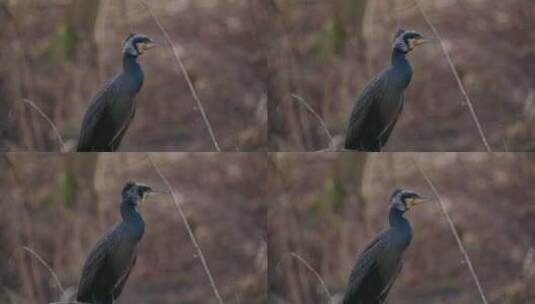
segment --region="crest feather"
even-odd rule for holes
[[[124,43],[125,43],[137,34],[134,34],[136,33],[130,32],[127,37],[124,41]]]
[[[395,35],[394,37],[394,41],[404,33],[407,31],[403,29],[399,29]]]

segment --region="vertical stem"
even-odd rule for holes
[[[436,36],[440,43],[442,51],[444,54],[452,72],[457,82],[459,88],[469,109],[471,115],[474,121],[482,141],[488,153],[489,152],[493,152],[488,142],[478,118],[470,98],[467,93],[462,82],[453,62],[441,37],[439,32],[430,20],[425,12],[421,6],[419,0],[416,0],[418,8],[423,17],[428,25],[432,30],[435,36]]]
[[[488,302],[482,288],[479,280],[476,273],[471,261],[462,242],[453,222],[444,204],[442,199],[434,185],[430,179],[416,161],[415,162],[417,167],[421,174],[424,178],[433,192],[441,208],[441,210],[445,218],[461,252],[472,276],[476,284],[479,293],[483,303],[488,304]]]
[[[151,158],[150,154],[146,154],[152,166],[155,170],[166,186],[172,198],[174,205],[178,211],[182,219],[194,248],[195,248],[200,259],[203,267],[207,275],[213,291],[217,299],[219,304],[223,304],[223,301],[216,286],[216,285],[206,261],[203,253],[198,243],[194,234],[187,218],[185,212],[181,203],[177,198],[175,193],[173,189],[166,178],[162,174],[159,168]]]
[[[163,34],[166,40],[171,47],[175,58],[184,77],[187,83],[193,97],[196,102],[209,133],[212,140],[214,146],[217,152],[221,152],[221,150],[215,136],[210,123],[206,114],[203,106],[199,98],[195,88],[187,71],[177,51],[177,50],[168,33],[153,12],[151,7],[143,0],[139,0],[141,3],[147,10],[156,23],[159,28]]]

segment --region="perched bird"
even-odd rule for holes
[[[365,151],[381,151],[387,141],[402,110],[404,101],[403,96],[404,91],[408,86],[412,77],[412,69],[409,61],[407,60],[406,55],[416,47],[426,42],[422,35],[416,32],[412,31],[399,30],[395,37],[391,62],[391,66],[381,72],[375,79],[370,82],[361,94],[356,101],[350,117],[349,123],[346,134],[345,145],[345,149]]]
[[[136,262],[137,251],[137,247],[144,233],[145,225],[142,217],[138,210],[138,206],[149,194],[157,193],[147,186],[139,183],[129,182],[124,187],[122,191],[122,201],[120,207],[122,222],[115,226],[113,230],[105,235],[95,246],[91,251],[85,262],[79,284],[77,296],[77,301],[86,303],[99,304],[112,304],[114,300],[118,298],[122,291],[130,273]]]
[[[135,97],[142,87],[144,75],[140,65],[137,61],[137,57],[147,50],[152,48],[156,45],[149,37],[139,34],[130,34],[124,42],[123,51],[123,70],[117,76],[107,83],[104,86],[92,99],[89,106],[82,123],[79,140],[77,148],[77,152],[112,152],[117,150],[126,132],[131,121],[135,114]]]
[[[416,193],[411,191],[398,189],[392,194],[389,221],[390,227],[377,236],[366,248],[359,256],[357,262],[352,271],[349,279],[349,283],[344,297],[343,304],[384,304],[389,291],[401,270],[403,253],[410,244],[412,237],[412,230],[409,221],[403,217],[404,213],[414,206],[426,200]]]

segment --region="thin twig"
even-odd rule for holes
[[[63,139],[55,125],[49,117],[32,101],[28,99],[24,98],[23,102],[29,105],[35,110],[48,122],[52,129],[60,145],[60,150],[64,152],[65,143]]]
[[[175,193],[173,189],[166,178],[164,177],[159,168],[155,163],[149,154],[146,154],[152,166],[155,170],[168,189],[170,195],[173,201],[174,205],[178,211],[182,219],[191,240],[194,246],[201,261],[203,267],[207,275],[214,293],[219,303],[219,304],[223,304],[223,301],[216,286],[215,282],[212,276],[206,261],[203,253],[198,243],[190,225],[185,214],[185,212],[181,203],[177,198]]]
[[[42,257],[33,250],[27,246],[23,246],[23,249],[28,252],[38,260],[49,272],[51,274],[62,294],[64,293],[64,289],[59,279],[56,274],[50,266],[46,263]]]
[[[416,166],[426,181],[433,192],[441,208],[442,212],[446,219],[448,223],[450,229],[464,258],[464,259],[475,282],[481,298],[484,304],[488,304],[487,300],[480,283],[474,268],[470,259],[463,244],[452,220],[442,199],[434,185],[430,179],[424,171],[415,160]]]
[[[295,258],[303,264],[310,271],[314,274],[320,283],[324,292],[330,301],[332,297],[324,281],[321,277],[319,273],[303,258],[297,254],[293,252],[292,251],[289,255]]]
[[[185,78],[192,95],[196,102],[209,133],[214,146],[217,152],[221,152],[221,150],[215,136],[210,123],[206,114],[203,106],[199,98],[195,88],[187,71],[179,55],[177,50],[168,33],[154,13],[149,5],[143,0],[139,0],[141,3],[147,10],[163,34],[166,40],[171,47],[175,58],[184,77]]]
[[[301,104],[317,118],[329,140],[329,146],[332,142],[332,136],[321,116],[301,97],[295,94],[291,94],[291,98],[292,97]]]
[[[428,25],[432,30],[434,34],[440,42],[441,48],[446,58],[452,72],[456,80],[460,90],[469,109],[473,119],[475,123],[480,136],[487,151],[488,152],[493,152],[488,142],[478,118],[470,98],[467,93],[462,82],[453,62],[441,37],[440,33],[430,20],[421,5],[419,0],[417,0],[417,5],[420,12]]]

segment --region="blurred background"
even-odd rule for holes
[[[395,188],[401,187],[417,191],[424,196],[433,197],[433,193],[413,163],[414,158],[427,173],[440,193],[454,222],[490,303],[526,304],[535,302],[533,283],[535,276],[535,190],[532,183],[535,178],[535,156],[527,154],[446,153],[442,154],[365,154],[351,153],[287,154],[271,156],[269,175],[271,194],[268,216],[268,275],[270,303],[328,303],[318,279],[306,266],[290,253],[297,254],[319,273],[334,297],[343,295],[352,268],[359,254],[375,236],[387,226],[390,197]],[[413,303],[468,304],[481,303],[476,286],[437,202],[410,209],[406,216],[413,226],[413,239],[404,256],[404,267],[391,291],[388,302],[403,304]]]
[[[129,32],[145,33],[163,45],[144,54],[140,59],[145,75],[144,85],[137,97],[137,113],[121,146],[121,151],[213,151],[214,148],[195,102],[163,36],[148,12],[138,1],[110,0],[77,1],[73,0],[0,0],[0,42],[3,46],[0,50],[0,151],[60,151],[51,128],[39,113],[21,101],[25,98],[30,99],[52,120],[70,147],[76,144],[82,119],[91,98],[103,84],[122,69],[122,45]],[[222,149],[232,151],[249,151],[258,150],[265,145],[267,112],[264,73],[265,60],[258,33],[265,27],[259,23],[255,1],[241,0],[223,1],[201,0],[147,0],[174,42],[198,93]]]
[[[119,206],[122,187],[129,180],[146,183],[156,189],[166,189],[144,154],[129,153],[68,155],[11,153],[1,155],[0,167],[3,174],[0,178],[0,191],[4,194],[0,204],[0,303],[48,303],[61,300],[55,281],[43,265],[22,247],[27,246],[41,256],[57,274],[67,293],[75,292],[85,258],[98,239],[120,220]],[[267,275],[265,230],[266,208],[262,201],[266,171],[265,155],[258,154],[172,153],[151,155],[182,201],[188,219],[225,303],[266,303],[266,283]],[[145,234],[140,244],[137,263],[117,303],[178,303],[217,303],[206,275],[181,219],[170,198],[166,195],[148,198],[140,208],[146,224]]]
[[[343,141],[346,127],[354,100],[370,80],[390,64],[393,37],[399,28],[412,29],[436,39],[420,13],[415,0],[339,0],[325,1],[265,0],[264,10],[273,21],[272,44],[269,50],[270,77],[267,84],[269,99],[269,146],[271,151],[305,151],[327,149],[329,141],[315,117],[293,98],[293,93],[306,101],[322,118],[337,142]],[[434,25],[438,28],[475,108],[492,149],[498,151],[525,151],[534,149],[535,81],[535,33],[532,29],[535,25],[535,2],[522,0],[495,1],[491,0],[436,0],[420,2],[422,7]],[[437,41],[412,51],[409,56],[414,72],[411,84],[406,92],[404,110],[384,150],[389,151],[483,151],[484,147],[450,69]]]

